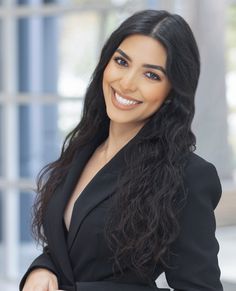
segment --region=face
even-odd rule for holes
[[[123,41],[114,53],[103,73],[103,90],[105,101],[107,114],[112,122],[123,123],[133,123],[138,125],[143,124],[161,107],[171,89],[171,85],[166,75],[166,66],[167,54],[163,45],[158,41],[148,36],[138,35],[132,35],[123,40]]]

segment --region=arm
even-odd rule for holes
[[[43,253],[36,258],[29,267],[28,269],[22,278],[19,285],[19,290],[22,291],[28,275],[34,270],[40,268],[46,269],[52,272],[53,273],[59,278],[56,268],[54,264],[51,259],[48,247],[47,246],[43,248]]]
[[[220,271],[217,256],[219,250],[219,246],[215,236],[215,230],[216,226],[215,221],[214,210],[220,199],[222,191],[220,181],[215,167],[211,163],[205,162],[199,162],[186,169],[185,184],[188,190],[187,202],[181,213],[180,220],[180,234],[176,241],[172,245],[171,249],[170,265],[175,268],[169,268],[165,271],[167,282],[174,290],[189,291],[223,291],[220,279]]]

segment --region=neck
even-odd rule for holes
[[[106,162],[108,161],[122,148],[135,136],[144,125],[144,123],[136,124],[128,124],[116,123],[112,121],[110,121],[109,132],[108,138],[100,145],[99,150],[102,155],[103,155],[104,159]]]

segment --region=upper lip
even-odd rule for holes
[[[137,102],[142,103],[142,101],[138,100],[126,95],[121,93],[117,90],[112,87],[112,90],[122,97],[128,100],[134,101]]]

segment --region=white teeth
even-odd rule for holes
[[[115,92],[115,96],[118,102],[124,105],[138,104],[139,102],[134,101],[126,99],[119,95]]]

